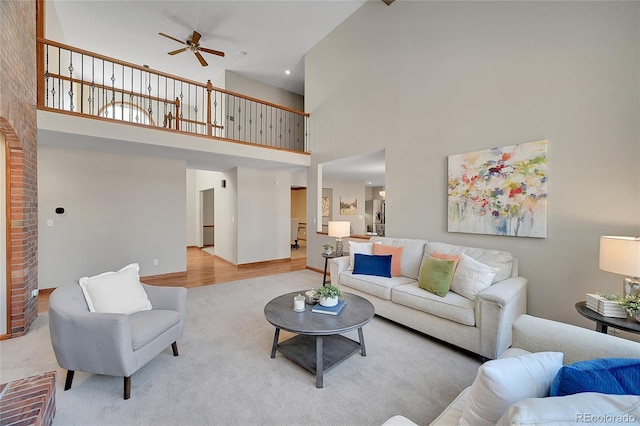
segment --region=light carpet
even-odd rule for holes
[[[376,316],[363,328],[367,351],[366,358],[356,354],[324,374],[324,388],[316,389],[314,376],[278,353],[274,360],[269,357],[275,329],[264,318],[263,308],[268,301],[284,293],[317,287],[321,277],[317,272],[305,270],[189,289],[187,322],[184,336],[178,342],[180,356],[173,358],[170,347],[132,376],[131,400],[122,399],[122,378],[76,372],[72,390],[63,391],[65,372],[57,366],[51,345],[46,314],[39,316],[31,331],[22,337],[0,342],[0,367],[1,383],[57,369],[56,407],[55,425],[379,425],[394,415],[401,414],[422,425],[430,423],[455,397],[461,390],[472,383],[480,363],[477,358]],[[281,341],[292,334],[281,332]],[[357,332],[346,334],[357,341]]]

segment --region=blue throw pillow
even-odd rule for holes
[[[358,274],[379,276],[391,278],[391,271],[392,255],[369,255],[358,253],[354,253],[354,265],[353,274]]]
[[[592,360],[582,361],[569,365],[563,366],[556,375],[550,389],[550,396],[561,396],[585,392],[593,392],[618,395],[640,395],[640,359],[614,358],[602,358]]]

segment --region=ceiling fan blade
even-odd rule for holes
[[[391,5],[391,2],[392,4],[394,0],[382,0],[387,6]]]
[[[174,51],[168,52],[169,55],[175,55],[179,53],[183,52],[189,49],[189,47],[185,47]]]
[[[157,33],[160,35],[175,41],[182,44],[187,44],[185,42],[173,37],[163,33]]]
[[[198,47],[197,49],[204,52],[216,55],[223,57],[225,56],[225,54],[224,52],[206,48],[202,47]]]
[[[191,40],[191,42],[195,45],[197,45],[201,37],[201,36],[198,32],[194,30],[193,33]]]
[[[208,64],[199,52],[195,51],[197,52],[194,52],[195,55],[203,67],[209,66],[208,65]]]

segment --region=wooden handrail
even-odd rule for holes
[[[147,72],[207,89],[208,85],[181,77],[166,73],[142,66],[113,58],[108,56],[99,54],[89,51],[43,38],[37,37],[36,39],[37,43],[45,44],[63,49],[115,63],[121,65],[139,70],[142,72]],[[248,96],[221,88],[210,86],[213,91],[237,97],[283,110],[288,112],[306,117],[309,117],[309,113],[304,112],[273,103]]]

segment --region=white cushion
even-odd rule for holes
[[[522,400],[509,407],[497,424],[501,426],[510,425],[541,425],[602,424],[640,424],[640,397],[632,395],[612,395],[596,393],[580,393],[559,397],[537,398],[530,398]]]
[[[349,241],[349,253],[350,261],[349,265],[348,270],[353,270],[354,264],[354,254],[359,253],[363,254],[372,255],[372,247],[373,243],[369,242],[364,243],[360,243],[351,241]]]
[[[470,396],[464,409],[459,424],[463,426],[485,426],[494,425],[499,420],[510,405],[525,398],[538,398],[548,396],[551,383],[563,364],[563,354],[559,352],[540,352],[520,356],[500,359],[486,362],[479,369],[471,388]]]
[[[79,283],[81,287],[90,311],[101,313],[118,313],[128,315],[139,311],[152,309],[152,306],[144,289],[139,280],[139,266],[136,262],[128,265],[116,272],[107,272],[91,277],[86,277],[80,278]]]
[[[486,265],[499,269],[494,278],[493,283],[503,280],[512,276],[514,265],[514,259],[512,253],[496,250],[470,247],[455,245],[439,242],[428,242],[427,244],[425,257],[430,257],[436,251],[447,254],[459,254],[463,253]]]
[[[476,295],[491,285],[498,269],[484,264],[461,252],[459,261],[456,268],[450,288],[450,290],[471,300],[475,299]]]

